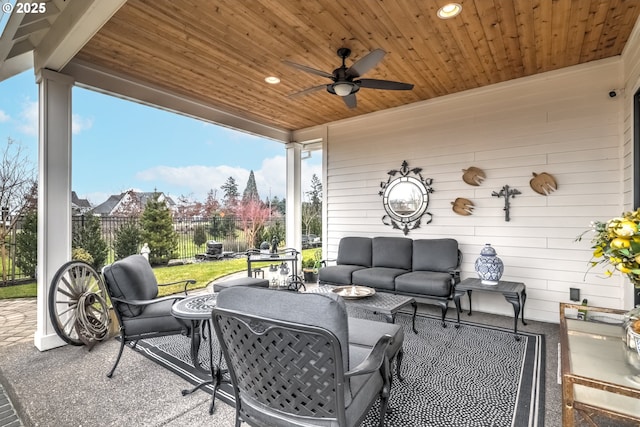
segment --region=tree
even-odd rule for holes
[[[114,236],[114,256],[116,260],[122,259],[130,255],[137,254],[139,250],[142,240],[140,227],[133,221],[127,221],[119,227]]]
[[[253,170],[251,170],[249,176],[246,187],[243,193],[242,202],[246,202],[250,200],[260,200],[259,194],[258,192],[254,174]]]
[[[36,278],[37,256],[37,209],[31,209],[24,215],[21,227],[16,236],[16,265],[25,276]]]
[[[261,243],[256,240],[262,237],[260,232],[263,228],[266,222],[270,218],[271,210],[259,200],[250,199],[248,201],[240,203],[236,208],[235,213],[245,234],[246,242],[249,247],[257,247]]]
[[[0,235],[0,257],[2,265],[2,281],[7,282],[7,249],[6,242],[11,232],[25,212],[35,207],[37,202],[37,190],[35,168],[23,151],[23,147],[12,139],[8,137],[7,144],[0,154],[0,210],[1,214]]]
[[[173,221],[171,212],[165,202],[159,200],[160,193],[155,192],[151,198],[149,199],[140,219],[142,230],[142,241],[148,244],[151,251],[149,257],[151,264],[164,264],[174,257],[177,249],[178,237],[173,227]]]
[[[229,177],[225,183],[221,187],[224,193],[223,199],[223,203],[226,209],[232,211],[236,207],[239,196],[238,187],[237,183],[233,177]]]
[[[92,265],[96,270],[100,270],[104,265],[107,255],[107,245],[102,237],[101,222],[99,218],[93,215],[81,216],[81,221],[74,221],[72,233],[72,249],[83,249],[89,253],[93,259]]]
[[[321,208],[322,200],[322,184],[320,180],[316,174],[313,174],[311,180],[310,187],[311,185],[311,190],[307,192],[308,197],[309,195],[309,200],[312,205],[317,208]]]
[[[206,200],[205,200],[203,208],[203,215],[207,218],[211,218],[218,211],[220,207],[220,203],[217,199],[217,190],[211,189],[207,194]]]
[[[321,226],[322,204],[322,183],[315,173],[314,175],[313,173],[311,181],[311,190],[304,193],[307,197],[308,201],[302,203],[302,216],[303,230],[304,234],[321,234],[322,227]]]
[[[198,247],[202,245],[207,241],[207,237],[205,228],[203,225],[199,225],[194,228],[194,234],[193,238],[194,244]]]
[[[284,215],[286,214],[286,198],[280,199],[276,196],[275,196],[271,199],[270,204],[271,208],[274,212],[278,212],[279,214]]]

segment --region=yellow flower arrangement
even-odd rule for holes
[[[593,257],[590,262],[592,267],[601,264],[609,264],[610,268],[605,271],[606,276],[611,276],[616,271],[626,274],[635,287],[640,287],[640,209],[633,212],[625,212],[622,217],[613,218],[605,222],[592,222],[592,230],[595,234],[592,240]],[[581,240],[585,232],[576,239]]]

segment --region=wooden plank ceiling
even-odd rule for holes
[[[447,2],[440,0],[129,0],[78,54],[77,58],[134,78],[196,99],[239,116],[288,130],[294,130],[420,101],[620,54],[640,13],[640,0],[457,0],[464,8],[458,17],[443,21],[435,16],[438,8]],[[330,83],[328,79],[299,70],[283,63],[287,60],[331,73],[342,62],[335,52],[342,46],[353,50],[347,66],[377,47],[387,51],[385,58],[363,77],[414,83],[412,91],[388,91],[362,88],[357,94],[358,108],[349,110],[339,97],[322,90],[290,99],[291,94],[313,86]],[[265,84],[264,77],[273,75],[282,79],[279,85]]]

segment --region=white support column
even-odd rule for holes
[[[286,145],[286,246],[294,248],[301,249],[302,222],[301,197],[301,161],[302,145],[295,142],[291,142]]]
[[[39,87],[39,137],[38,160],[39,167],[38,184],[38,238],[37,267],[37,327],[34,338],[34,344],[41,351],[65,345],[64,341],[58,336],[52,326],[48,309],[48,296],[50,284],[58,268],[71,259],[71,149],[72,121],[71,92],[74,81],[68,76],[45,69],[38,71],[37,80]]]

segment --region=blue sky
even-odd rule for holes
[[[87,198],[94,205],[101,203],[111,194],[117,194],[132,188],[141,191],[161,191],[175,198],[181,195],[203,202],[209,189],[217,190],[218,198],[222,198],[220,187],[230,175],[235,178],[241,193],[245,188],[250,170],[254,171],[261,199],[271,196],[285,197],[285,149],[282,143],[250,135],[114,97],[75,87],[73,91],[73,154],[72,187],[80,197]],[[37,167],[38,91],[33,72],[29,70],[0,83],[0,146],[5,147],[9,137],[22,143],[33,164]],[[321,156],[319,152],[303,162],[303,191],[308,190],[312,173],[321,177]]]

